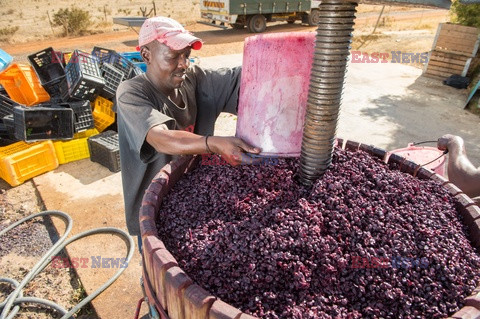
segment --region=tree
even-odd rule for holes
[[[467,26],[480,27],[480,4],[462,4],[458,0],[453,2],[451,7],[451,11],[453,15],[452,18],[452,22]]]
[[[81,34],[88,29],[91,23],[90,18],[89,12],[79,9],[73,6],[72,9],[61,9],[53,15],[53,19],[54,25],[63,27],[64,35],[76,35]]]

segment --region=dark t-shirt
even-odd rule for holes
[[[201,135],[212,134],[217,117],[222,112],[236,113],[238,102],[238,96],[241,68],[210,70],[205,70],[196,65],[187,70],[186,78],[179,90],[185,106],[180,108],[157,90],[153,86],[144,73],[130,80],[122,82],[117,91],[117,101],[116,105],[121,163],[121,169],[127,228],[131,235],[140,235],[139,211],[144,193],[154,177],[166,163],[172,160],[175,156],[159,153],[146,141],[147,132],[154,126],[164,124],[170,129],[187,130]]]

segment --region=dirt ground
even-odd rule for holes
[[[448,12],[444,10],[410,9],[387,7],[375,34],[371,35],[381,6],[361,6],[357,18],[352,48],[366,52],[388,52],[392,51],[415,52],[428,52],[432,45],[438,23],[448,21]],[[52,240],[58,235],[52,231],[49,220],[41,220],[28,223],[23,227],[0,238],[0,277],[9,277],[20,281],[43,253],[48,250]],[[17,62],[25,62],[28,55],[50,46],[57,50],[68,51],[79,49],[89,51],[95,46],[101,46],[122,52],[135,51],[137,33],[125,27],[118,27],[117,30],[89,36],[46,39],[24,43],[0,43],[0,47],[12,55]],[[50,266],[24,290],[24,294],[53,300],[68,309],[78,302],[84,292],[72,269],[59,269]],[[0,230],[15,221],[44,209],[43,205],[37,194],[34,183],[30,181],[13,188],[0,179]],[[201,51],[195,53],[199,58],[219,55],[243,53],[243,40],[250,35],[246,30],[222,30],[199,24],[191,24],[186,27],[206,42]],[[290,25],[282,23],[268,25],[267,32],[315,31],[315,27],[306,27],[299,24]],[[36,308],[27,308],[28,313],[15,318],[46,318],[51,316],[46,311]],[[6,284],[0,284],[0,301],[2,301],[11,289]],[[85,318],[97,318],[92,309],[82,311]]]

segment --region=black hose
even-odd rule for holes
[[[66,223],[66,229],[64,233],[60,238],[37,263],[24,278],[20,283],[8,278],[0,278],[0,282],[7,282],[13,285],[15,288],[13,292],[9,294],[4,302],[0,303],[0,319],[11,319],[18,313],[20,304],[25,303],[35,303],[42,304],[54,309],[62,315],[61,319],[73,318],[73,315],[80,309],[96,297],[113,283],[123,272],[126,268],[120,267],[118,271],[105,283],[90,295],[68,311],[56,303],[46,300],[30,297],[23,297],[23,288],[53,260],[53,257],[71,243],[85,237],[97,234],[115,234],[124,240],[127,246],[127,251],[126,264],[128,265],[133,255],[134,249],[134,244],[132,239],[125,231],[111,227],[94,229],[78,234],[67,240],[66,239],[72,228],[73,221],[69,215],[60,211],[47,211],[29,216],[14,223],[1,231],[0,232],[0,237],[12,229],[25,222],[34,218],[49,215],[54,215],[61,218]]]

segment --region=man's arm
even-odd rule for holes
[[[448,134],[441,137],[438,141],[438,148],[441,150],[448,150],[449,154],[448,165],[448,174],[449,180],[462,190],[467,195],[472,198],[480,196],[480,167],[476,168],[467,157],[463,139],[458,136]]]
[[[158,152],[166,154],[177,155],[202,154],[211,152],[222,155],[227,162],[232,165],[237,165],[242,164],[242,156],[246,155],[243,153],[251,153],[258,154],[260,150],[249,145],[240,139],[233,137],[228,137],[212,136],[208,137],[180,130],[168,130],[165,125],[158,125],[151,128],[147,134],[146,141]]]

